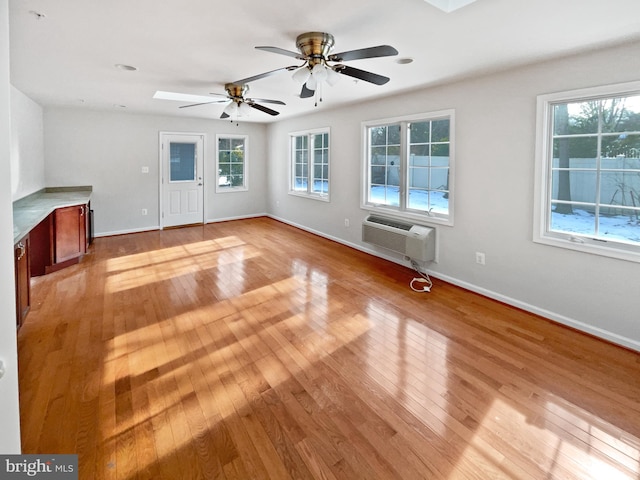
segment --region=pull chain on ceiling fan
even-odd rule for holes
[[[321,32],[308,32],[297,36],[296,45],[299,53],[272,46],[260,46],[254,47],[257,49],[287,56],[304,61],[301,66],[289,66],[267,72],[237,81],[236,83],[248,83],[284,71],[294,71],[293,78],[302,84],[301,99],[316,96],[316,106],[318,101],[322,101],[322,86],[325,82],[331,86],[335,84],[342,74],[378,85],[386,84],[390,79],[384,76],[345,65],[341,62],[361,59],[393,56],[399,54],[396,49],[388,45],[383,45],[348,51],[335,54],[330,54],[335,42],[333,35]]]

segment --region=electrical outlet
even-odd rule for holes
[[[143,208],[141,212],[141,213],[143,216],[148,215],[148,210],[145,208]]]
[[[477,252],[475,253],[476,259],[476,263],[481,265],[485,265],[486,262],[485,253],[481,252]]]
[[[149,167],[147,166],[143,166],[141,169],[141,173],[145,174],[149,173]]]
[[[344,225],[345,227],[349,227],[350,225],[350,220],[347,218],[345,218],[344,221]]]

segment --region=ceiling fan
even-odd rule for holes
[[[397,55],[399,51],[388,45],[383,45],[331,54],[330,54],[335,42],[332,34],[320,32],[307,32],[298,36],[296,40],[296,46],[299,52],[295,52],[272,46],[258,46],[254,48],[291,57],[305,62],[299,66],[289,66],[274,70],[238,81],[238,83],[248,83],[284,71],[295,71],[292,77],[302,83],[301,98],[308,98],[316,95],[316,106],[318,98],[322,100],[320,91],[324,82],[333,86],[341,74],[378,85],[386,84],[390,79],[384,76],[345,65],[341,62],[362,59]]]
[[[178,108],[188,108],[207,104],[218,103],[227,103],[220,117],[221,119],[246,116],[250,110],[249,107],[253,108],[273,116],[279,115],[279,112],[260,104],[263,103],[285,105],[284,102],[277,100],[250,98],[245,97],[250,87],[244,82],[225,83],[226,94],[211,93],[210,95],[221,97],[226,97],[222,99],[210,99],[212,97],[161,91],[157,91],[152,98],[158,99],[173,100],[187,102],[197,102],[190,104],[181,106]]]

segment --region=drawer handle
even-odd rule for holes
[[[18,260],[21,260],[24,256],[26,252],[26,250],[25,245],[21,242],[19,242],[18,247],[20,250],[20,252],[18,256]]]

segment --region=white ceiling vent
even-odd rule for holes
[[[472,3],[477,0],[424,0],[428,3],[434,6],[447,13],[449,13],[460,8]]]

